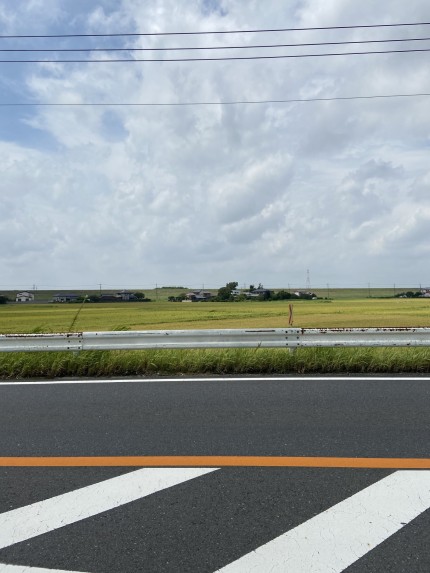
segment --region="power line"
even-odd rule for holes
[[[427,97],[430,96],[430,93],[394,94],[359,96],[345,96],[333,97],[285,99],[265,100],[248,100],[226,101],[212,102],[208,101],[200,102],[183,102],[159,103],[155,102],[139,103],[118,103],[100,102],[78,103],[14,103],[0,103],[0,107],[27,107],[31,106],[46,107],[119,107],[150,107],[205,106],[228,105],[268,104],[295,103],[320,102],[359,100],[370,100],[375,99],[398,98]]]
[[[28,53],[39,52],[49,53],[56,52],[60,53],[75,52],[131,52],[154,51],[174,51],[219,50],[246,49],[276,48],[295,47],[306,47],[338,45],[352,45],[383,43],[425,41],[430,40],[430,37],[422,37],[420,38],[407,38],[395,39],[373,40],[342,41],[330,42],[299,43],[289,44],[246,45],[215,46],[203,47],[175,47],[119,48],[62,48],[36,49],[32,48],[20,49],[0,49],[0,52]]]
[[[125,33],[73,34],[17,35],[0,35],[0,39],[35,38],[64,38],[87,37],[125,37],[148,36],[171,36],[194,35],[229,34],[256,33],[290,32],[301,31],[339,30],[350,29],[364,29],[421,26],[430,25],[430,22],[414,22],[410,23],[376,24],[364,25],[355,25],[335,26],[313,27],[285,28],[269,29],[222,30],[214,31],[195,31],[173,32],[157,32],[135,33]]]
[[[420,49],[393,50],[371,51],[351,52],[329,53],[299,54],[251,56],[234,56],[207,58],[156,58],[152,59],[130,58],[121,58],[115,59],[111,58],[101,59],[73,59],[25,60],[0,60],[0,63],[105,63],[146,62],[183,62],[214,61],[227,61],[281,59],[321,57],[344,56],[384,54],[425,52],[429,52],[430,48],[424,48]]]

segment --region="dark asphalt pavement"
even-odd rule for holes
[[[400,380],[323,380],[187,381],[147,383],[0,385],[0,456],[229,455],[255,455],[377,457],[430,457],[430,379]],[[179,572],[211,573],[392,473],[393,470],[308,468],[225,468],[67,526],[0,550],[0,573],[3,563],[94,573]],[[42,500],[132,471],[136,468],[5,468],[0,468],[0,513]],[[349,573],[428,573],[430,569],[430,513],[429,509],[345,570]]]
[[[71,384],[15,386],[0,386],[0,456],[184,455],[247,455],[401,457],[430,457],[430,381],[423,379],[381,381],[376,379],[358,381],[337,379],[333,380],[273,381],[266,379],[251,381],[186,381],[155,383]]]

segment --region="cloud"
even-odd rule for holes
[[[221,285],[230,279],[276,286],[304,283],[308,267],[315,283],[367,284],[372,278],[406,283],[420,274],[429,246],[426,230],[429,214],[428,97],[306,103],[172,106],[64,106],[0,109],[4,119],[0,136],[0,238],[5,246],[0,258],[4,284],[82,285],[103,282],[119,286],[170,283]],[[150,62],[22,65],[9,67],[1,78],[4,99],[45,103],[149,103],[222,102],[329,97],[430,91],[430,79],[426,53],[231,62]],[[75,31],[83,33],[193,31],[386,23],[426,19],[426,1],[391,2],[389,15],[382,5],[366,0],[359,5],[352,0],[238,3],[232,0],[160,1],[51,2],[47,11],[35,0],[24,8],[0,0],[0,22],[7,33]],[[149,36],[84,40],[91,47],[158,48],[253,43],[354,40],[408,35],[408,30],[358,30],[241,36]],[[135,57],[167,57],[165,52],[124,52]],[[62,47],[83,46],[83,40],[61,40]],[[244,50],[236,54],[258,55],[256,50]],[[281,49],[266,49],[267,55],[286,51]],[[197,54],[180,50],[174,57]],[[214,49],[209,56],[226,54]]]
[[[263,160],[256,161],[240,170],[219,179],[209,188],[209,205],[217,221],[222,224],[228,224],[252,217],[262,212],[264,208],[270,207],[276,199],[286,191],[291,179],[291,160],[289,156],[273,155]]]

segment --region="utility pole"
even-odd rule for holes
[[[310,282],[310,274],[309,269],[307,269],[306,286],[306,290],[309,291],[310,291],[311,287]]]
[[[330,296],[330,286],[327,282],[327,297],[329,300]]]

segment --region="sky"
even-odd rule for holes
[[[430,93],[429,52],[215,61],[162,62],[90,62],[96,59],[172,58],[281,55],[416,48],[430,48],[430,40],[395,43],[192,51],[152,51],[157,48],[241,46],[419,38],[430,37],[430,24],[410,27],[365,28],[231,34],[54,38],[0,38],[0,49],[153,48],[145,52],[0,52],[1,59],[85,59],[79,63],[0,63],[0,290],[29,289],[152,288],[156,285],[217,288],[232,280],[244,285],[263,283],[266,288],[296,286],[327,287],[430,286],[430,96],[321,101],[225,104],[239,102]],[[15,35],[158,33],[305,28],[430,22],[429,0],[377,2],[373,0],[244,0],[20,0],[0,0],[0,36]],[[171,104],[167,105],[68,105],[81,104]],[[170,105],[210,101],[211,105]]]

